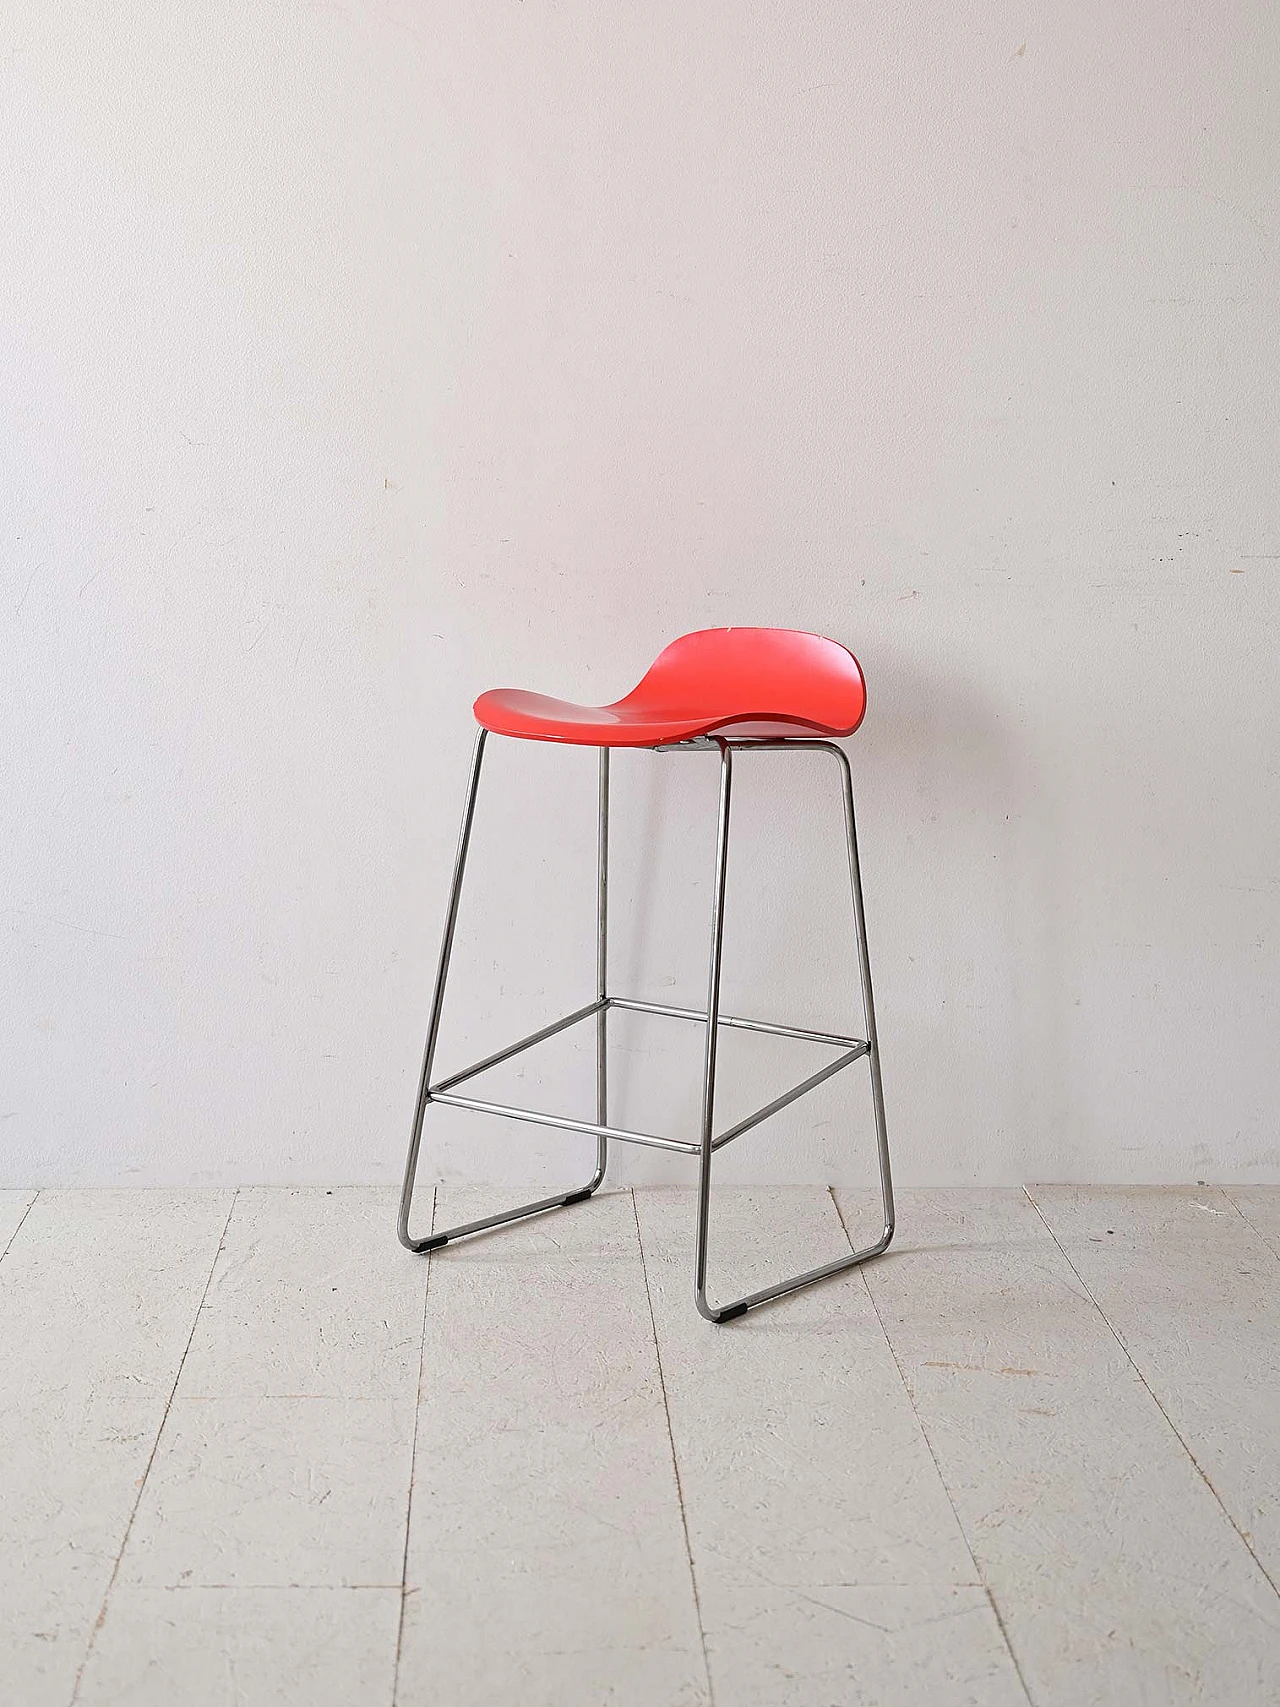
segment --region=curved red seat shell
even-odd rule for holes
[[[766,737],[841,736],[852,734],[862,720],[867,700],[861,667],[848,649],[833,640],[809,633],[771,628],[724,628],[693,632],[673,642],[660,654],[637,687],[620,700],[606,706],[587,706],[517,689],[492,689],[475,700],[476,721],[493,733],[520,738],[595,746],[648,747],[719,732]]]

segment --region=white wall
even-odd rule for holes
[[[872,695],[854,751],[892,1141],[904,1181],[1278,1179],[1280,804],[1274,660],[1280,604],[1277,239],[1280,232],[1280,17],[1272,1],[1090,0],[1074,6],[569,0],[116,6],[7,0],[0,39],[2,244],[0,1114],[4,1182],[391,1180],[399,1173],[477,690],[504,681],[590,698],[625,691],[667,638],[705,624],[780,624],[831,632],[860,654]],[[494,1046],[590,994],[594,754],[508,746],[495,752],[441,1063]],[[839,921],[838,805],[819,762],[742,762],[726,995],[741,1010],[840,1022],[854,990]],[[700,994],[715,762],[627,754],[616,766],[618,982]],[[861,1179],[868,1127],[852,1074],[727,1154],[738,1177]],[[428,1137],[427,1174],[577,1178],[586,1143],[442,1112]],[[619,1029],[618,1118],[691,1116],[697,1039]],[[519,1094],[590,1102],[586,1036],[526,1072]],[[725,1100],[730,1113],[792,1067],[770,1055]],[[618,1178],[684,1178],[680,1163],[629,1152]]]

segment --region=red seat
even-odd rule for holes
[[[516,689],[493,689],[479,696],[473,710],[481,727],[500,735],[601,747],[651,747],[717,732],[766,737],[845,736],[855,732],[867,704],[864,679],[856,658],[841,644],[814,634],[770,628],[726,628],[694,632],[674,641],[660,654],[637,687],[617,702],[604,706],[587,706]]]

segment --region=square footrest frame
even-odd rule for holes
[[[636,1131],[556,1114],[512,1106],[458,1093],[455,1088],[588,1019],[612,1008],[707,1024],[707,1013],[695,1009],[618,997],[605,997],[594,1001],[428,1087],[431,1102],[613,1140],[691,1155],[700,1155],[702,1147],[698,1142]],[[870,1052],[867,1040],[722,1014],[718,1015],[719,1026],[783,1037],[838,1049],[840,1053],[815,1072],[713,1138],[711,1149],[718,1150],[771,1117]]]

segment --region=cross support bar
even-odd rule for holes
[[[518,1054],[600,1012],[608,1004],[605,999],[597,999],[561,1019],[542,1028],[478,1062],[447,1077],[428,1088],[432,1100],[441,1100],[441,1093],[504,1062]]]
[[[747,1132],[824,1082],[846,1066],[869,1053],[866,1042],[859,1042],[856,1046],[712,1140],[711,1149],[715,1151]]]
[[[721,1014],[716,1022],[723,1026],[846,1048],[856,1047],[864,1051],[868,1048],[864,1041],[853,1037]],[[701,1010],[618,997],[609,997],[609,1006],[622,1010],[679,1018],[707,1024],[707,1013]]]

